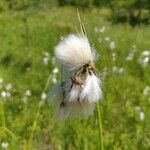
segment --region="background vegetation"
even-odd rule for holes
[[[99,140],[97,110],[95,109],[94,115],[86,119],[81,118],[65,122],[60,124],[56,123],[53,117],[53,107],[48,105],[45,94],[55,83],[60,81],[60,73],[56,71],[58,67],[54,57],[54,47],[63,37],[71,33],[76,33],[76,27],[79,23],[77,18],[76,7],[80,7],[80,12],[92,45],[97,49],[97,67],[100,73],[103,84],[104,98],[101,104],[103,130],[104,148],[108,150],[148,150],[150,146],[150,117],[150,113],[149,109],[150,103],[150,51],[149,8],[148,0],[131,0],[123,1],[109,0],[105,1],[91,0],[86,1],[82,0],[61,0],[57,1],[53,0],[0,0],[0,95],[0,149],[10,149],[14,150],[19,149],[37,149],[44,150],[63,149],[74,150],[76,149],[95,150],[99,149]],[[48,89],[44,91],[45,85],[50,74]]]

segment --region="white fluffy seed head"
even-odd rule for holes
[[[69,102],[65,104],[65,107],[58,107],[56,110],[55,117],[60,121],[65,121],[67,119],[73,118],[77,118],[81,116],[88,117],[88,116],[93,114],[95,105],[95,103],[89,103],[82,101],[84,102],[72,101],[74,102]]]
[[[97,76],[95,76],[92,72],[92,75],[88,75],[84,85],[84,87],[80,95],[80,100],[89,102],[90,103],[99,101],[102,97],[101,81],[99,80]]]
[[[75,70],[82,66],[86,64],[90,61],[92,63],[94,60],[94,55],[91,49],[88,39],[84,36],[79,35],[81,36],[70,34],[72,35],[70,35],[62,40],[55,48],[55,54],[58,61],[58,63],[62,65],[62,67],[67,68],[69,70]]]
[[[67,37],[61,40],[61,41],[55,48],[55,54],[58,62],[62,68],[62,72],[61,73],[63,82],[60,84],[55,86],[51,91],[49,95],[49,102],[55,101],[57,103],[56,116],[57,119],[62,121],[73,117],[86,116],[88,116],[93,113],[95,105],[95,103],[101,99],[102,95],[101,82],[95,74],[94,64],[95,56],[93,49],[91,48],[88,40],[86,36],[80,35],[74,35],[72,34]],[[79,82],[79,78],[80,80],[82,82]]]

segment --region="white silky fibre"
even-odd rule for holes
[[[57,58],[58,62],[58,63],[62,65],[62,67],[67,68],[69,70],[75,70],[86,64],[90,61],[92,63],[93,63],[94,57],[94,55],[92,51],[91,52],[91,48],[87,38],[84,36],[79,36],[71,34],[70,35],[61,41],[60,42],[55,48],[55,54]]]
[[[93,114],[95,106],[95,103],[91,103],[83,102],[73,101],[75,102],[70,102],[66,103],[65,107],[58,107],[56,110],[55,116],[58,120],[63,121],[67,120],[65,119],[77,118],[81,116],[88,117],[88,116]]]
[[[69,99],[70,103],[72,101],[77,101],[80,96],[80,89],[81,87],[77,85],[74,85],[69,93]]]
[[[50,104],[54,102],[54,101],[58,101],[59,100],[60,102],[60,98],[63,99],[63,88],[61,84],[58,84],[54,86],[48,94],[48,101]]]
[[[88,101],[89,103],[94,102],[95,102],[99,101],[102,97],[102,91],[100,85],[101,87],[101,83],[97,76],[95,76],[92,72],[92,75],[88,75],[86,80],[85,83],[84,87],[80,95],[80,100],[83,101]]]

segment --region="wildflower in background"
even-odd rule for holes
[[[124,70],[123,68],[114,66],[113,69],[113,73],[118,74],[122,74]]]
[[[23,103],[27,103],[28,99],[32,94],[31,90],[26,90],[23,95],[21,99],[22,99]]]
[[[141,121],[144,121],[145,116],[144,112],[140,111],[139,116]]]
[[[115,61],[116,61],[116,53],[113,52],[112,55],[112,60]]]
[[[3,78],[0,77],[0,90],[3,86]]]
[[[0,84],[4,83],[3,82],[3,78],[0,77]]]
[[[54,68],[52,72],[55,74],[57,74],[59,70],[57,69],[59,68]]]
[[[108,74],[108,68],[106,67],[104,67],[102,71],[102,78],[105,79],[105,78]]]
[[[43,52],[44,57],[43,58],[43,63],[46,65],[50,64],[49,63],[50,57],[48,52]]]
[[[143,91],[143,95],[148,96],[146,95],[150,95],[150,86],[146,86]]]
[[[7,91],[2,91],[1,93],[1,97],[6,100],[10,98],[11,97],[11,93]]]
[[[111,41],[110,40],[110,37],[106,37],[105,40],[107,42]]]
[[[99,32],[103,33],[105,31],[106,27],[104,26],[102,26],[99,30]]]
[[[31,90],[26,90],[25,93],[26,96],[31,96],[32,95]]]
[[[114,41],[110,41],[110,42],[109,46],[111,50],[115,49],[116,47],[116,45]]]
[[[28,98],[25,94],[21,99],[25,105],[26,102],[27,104]]]
[[[59,68],[54,68],[52,71],[51,78],[51,82],[55,84],[56,82],[57,84],[57,75],[59,70],[57,69]]]
[[[3,142],[2,141],[1,146],[3,149],[7,149],[9,145],[9,143],[7,142]]]
[[[94,30],[97,34],[99,32],[102,33],[105,31],[106,27],[104,26],[100,27],[95,27]]]
[[[55,57],[52,57],[51,63],[54,64],[56,63],[56,61]]]
[[[46,65],[48,65],[49,61],[49,58],[48,57],[44,57],[43,59],[43,63]]]
[[[150,50],[147,50],[143,51],[138,61],[140,65],[144,68],[149,64],[150,64]]]
[[[138,115],[140,120],[143,121],[144,121],[145,115],[143,111],[142,111],[140,106],[135,106],[135,110]]]
[[[41,100],[46,100],[47,96],[47,95],[44,91],[41,95]]]
[[[133,45],[132,48],[129,53],[127,57],[126,58],[127,61],[131,61],[133,58],[137,50],[135,45]]]
[[[12,84],[10,83],[8,83],[5,87],[6,90],[8,91],[12,89]]]
[[[69,35],[69,36],[65,38],[56,46],[55,51],[56,58],[62,69],[62,83],[57,85],[53,88],[51,92],[52,94],[51,98],[57,98],[59,99],[58,103],[59,103],[56,113],[61,120],[62,118],[62,120],[67,118],[80,116],[82,115],[87,116],[93,113],[95,102],[99,101],[102,97],[101,82],[98,78],[96,72],[94,65],[95,57],[94,49],[91,48],[89,43],[87,37],[86,37],[82,35],[76,36],[78,35]]]

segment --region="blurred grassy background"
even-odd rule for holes
[[[51,79],[49,85],[49,89],[54,84],[60,80],[60,76],[56,71],[58,66],[55,61],[54,54],[54,46],[65,36],[76,31],[75,27],[79,25],[76,12],[76,7],[80,8],[80,12],[88,34],[89,39],[96,49],[99,56],[96,64],[101,76],[104,86],[104,98],[102,104],[102,116],[104,147],[108,150],[148,150],[150,147],[150,113],[149,109],[150,103],[150,50],[149,5],[148,1],[133,0],[123,1],[109,0],[105,1],[91,0],[86,1],[72,0],[71,1],[63,0],[56,1],[52,0],[0,0],[0,91],[1,95],[0,100],[0,149],[37,149],[44,150],[63,149],[74,150],[76,149],[95,150],[99,149],[98,126],[97,114],[95,109],[94,115],[86,119],[81,118],[60,124],[54,122],[52,109],[45,100],[45,96],[43,90],[50,73]],[[39,108],[39,102],[44,103]]]

